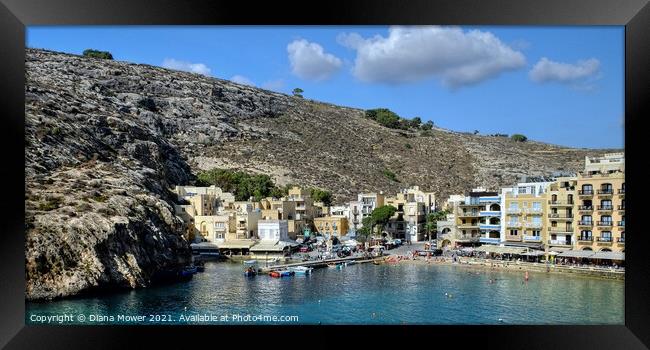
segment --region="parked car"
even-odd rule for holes
[[[310,247],[306,245],[299,247],[299,252],[303,253],[310,252],[312,250],[311,247]]]

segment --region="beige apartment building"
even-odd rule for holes
[[[544,232],[544,239],[546,251],[561,251],[570,249],[575,244],[575,234],[578,209],[576,195],[577,178],[573,176],[566,176],[562,177],[558,177],[555,182],[550,185],[546,200],[547,208],[545,216],[545,222],[546,228]]]
[[[550,186],[554,183],[551,179],[541,178],[527,178],[522,182],[518,183],[516,187],[502,189],[503,214],[503,237],[502,241],[507,245],[527,247],[537,249],[542,249],[545,243],[548,225],[545,224],[545,220],[548,210],[547,196]]]
[[[625,192],[624,153],[614,153],[599,157],[585,157],[585,171],[578,174],[577,181],[577,201],[579,220],[576,231],[576,250],[609,251],[624,252],[625,248]]]
[[[327,237],[331,235],[331,236],[335,236],[340,237],[347,235],[349,229],[347,217],[343,216],[324,216],[322,217],[314,218],[313,221],[316,232]]]

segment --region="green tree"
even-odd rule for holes
[[[378,207],[373,210],[370,216],[375,226],[379,225],[381,232],[390,219],[395,213],[397,209],[390,205],[384,205],[379,207]]]
[[[412,128],[419,128],[422,123],[421,118],[417,117],[414,117],[410,122],[411,129]]]
[[[512,140],[516,142],[525,142],[527,141],[527,137],[525,135],[519,134],[513,134],[511,137]]]
[[[99,58],[104,59],[108,59],[112,60],[113,58],[112,54],[110,52],[106,51],[102,51],[91,49],[87,49],[83,51],[83,56],[88,57]]]
[[[302,98],[303,97],[302,92],[303,94],[304,90],[300,88],[294,88],[292,91],[292,92],[294,96]]]
[[[445,221],[446,217],[449,212],[444,210],[442,211],[436,211],[429,213],[426,217],[426,221],[425,228],[428,236],[432,239],[437,237],[437,221]]]
[[[311,188],[310,190],[310,194],[313,200],[322,202],[325,206],[330,206],[332,202],[332,193],[328,191],[316,188]]]
[[[246,201],[252,196],[256,200],[275,194],[282,193],[282,189],[277,188],[272,180],[268,175],[262,174],[256,174],[252,175],[241,171],[236,171],[228,169],[220,169],[216,168],[211,170],[202,172],[198,174],[197,185],[214,185],[219,187],[224,191],[234,193],[236,200]]]
[[[427,130],[431,130],[433,128],[434,124],[432,121],[427,121],[427,122],[421,125],[420,127],[421,129],[426,131]]]
[[[367,242],[372,234],[373,233],[374,223],[371,216],[369,216],[362,219],[362,227],[356,231],[357,235],[361,242]]]

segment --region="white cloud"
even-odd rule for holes
[[[283,79],[279,79],[277,80],[273,80],[264,82],[261,86],[264,89],[275,91],[280,91],[285,87],[285,83]]]
[[[211,74],[211,70],[205,64],[201,63],[193,63],[185,61],[182,61],[170,58],[165,58],[162,64],[163,67],[171,69],[184,71],[201,74],[207,76]]]
[[[303,39],[299,39],[289,43],[287,47],[288,55],[293,74],[303,79],[317,81],[324,80],[330,77],[339,70],[342,65],[342,61],[337,57],[324,51],[323,47],[316,43],[311,43]]]
[[[233,82],[244,85],[252,86],[256,86],[255,85],[251,80],[244,76],[240,75],[235,75],[228,80],[231,80]]]
[[[342,34],[336,38],[339,43],[356,51],[356,57],[352,72],[361,81],[395,84],[413,82],[437,76],[446,86],[454,88],[474,84],[496,76],[505,71],[514,70],[525,66],[526,60],[523,54],[506,45],[491,33],[475,30],[464,32],[461,28],[455,27],[427,26],[410,27],[390,26],[387,38],[380,35],[365,39],[356,33]]]
[[[574,64],[555,62],[543,57],[536,63],[529,73],[530,80],[540,83],[548,82],[573,83],[584,81],[590,78],[596,78],[600,68],[600,64],[599,60],[592,58],[585,60],[581,60]]]

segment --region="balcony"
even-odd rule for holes
[[[573,218],[573,214],[568,213],[564,214],[556,213],[549,213],[548,216],[549,218],[562,219],[571,219]]]
[[[458,205],[460,206],[458,207],[476,207],[483,206],[482,204],[476,203],[463,203]]]
[[[501,216],[501,212],[499,211],[480,211],[479,215],[482,217],[499,217]]]
[[[550,232],[557,233],[573,233],[573,227],[571,226],[568,226],[564,227],[550,227],[549,230]]]
[[[597,190],[597,194],[603,196],[611,196],[613,194],[613,190],[611,189],[599,189],[601,190]]]
[[[592,196],[593,194],[593,190],[578,190],[578,195],[581,196]]]
[[[549,205],[554,206],[573,206],[574,202],[572,201],[562,201],[554,200],[556,201],[550,200],[548,202]]]
[[[601,206],[597,206],[597,210],[600,211],[611,211],[613,210],[613,206],[611,205],[605,205]]]
[[[494,238],[480,237],[479,240],[480,243],[493,244],[499,244],[500,242],[500,238]]]
[[[625,225],[625,221],[618,221],[617,224],[618,227],[624,227]]]
[[[625,237],[618,237],[616,240],[617,244],[618,243],[624,244],[625,242]]]
[[[587,221],[583,221],[582,220],[578,221],[578,226],[586,226],[590,227],[593,226],[593,222],[588,220]]]
[[[625,193],[625,188],[621,188],[623,189],[618,189],[617,193],[620,195],[624,195]]]
[[[597,221],[597,226],[604,227],[609,227],[613,226],[613,222],[611,221]]]
[[[564,240],[549,240],[548,243],[550,245],[571,246],[571,242],[568,242]]]
[[[534,236],[524,235],[523,238],[524,241],[541,242],[541,236]]]
[[[540,208],[529,208],[525,210],[526,213],[530,215],[542,215],[543,213],[542,209]]]
[[[593,211],[593,206],[581,205],[582,206],[578,206],[578,210],[581,211]]]
[[[612,243],[612,237],[597,237],[597,242],[602,243]]]
[[[501,226],[500,224],[480,224],[479,227],[482,230],[500,230]]]
[[[478,212],[462,212],[457,215],[460,217],[477,217],[479,216]]]
[[[508,208],[507,210],[506,208],[506,213],[509,214],[520,214],[522,212],[521,209],[517,208]]]
[[[540,229],[542,228],[542,223],[530,223],[526,222],[524,226],[527,228]]]
[[[473,224],[467,223],[465,224],[459,224],[458,227],[460,229],[478,229],[479,227],[479,225],[477,224]]]
[[[618,205],[618,210],[625,210],[625,205]]]
[[[523,224],[520,222],[507,222],[506,225],[507,228],[521,228]]]
[[[577,241],[580,242],[593,242],[593,237],[591,236],[584,236],[582,237],[577,237]]]

